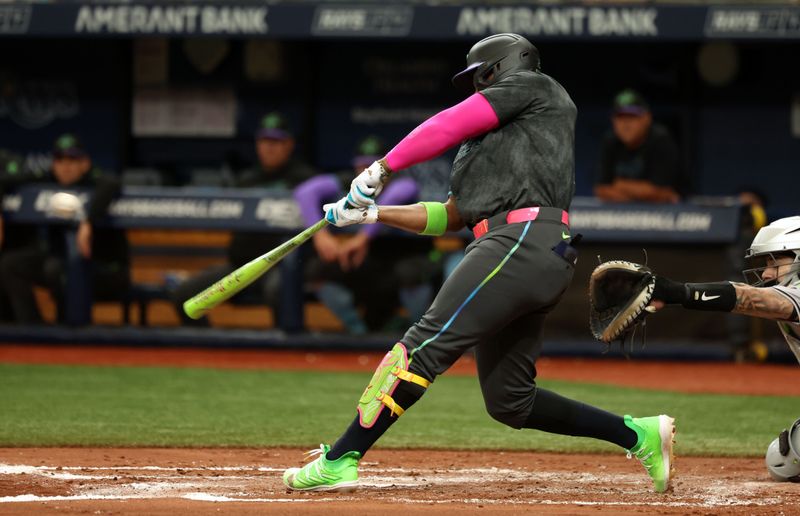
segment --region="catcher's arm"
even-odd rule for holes
[[[775,320],[790,321],[798,321],[798,314],[792,301],[778,290],[772,287],[756,287],[742,283],[730,282],[702,283],[681,283],[662,277],[656,277],[656,286],[650,305],[654,311],[660,309],[666,304],[679,304],[688,309],[727,311],[739,314]]]
[[[740,283],[733,283],[736,293],[737,300],[733,312],[745,315],[785,321],[798,321],[798,314],[793,303],[777,289],[770,287],[757,287]]]
[[[617,340],[621,340],[639,324],[649,312],[657,311],[667,304],[678,304],[687,309],[730,312],[752,316],[785,321],[798,321],[797,300],[779,287],[756,287],[745,284],[726,281],[709,283],[681,283],[655,274],[648,268],[631,262],[619,261],[610,261],[599,265],[592,273],[589,286],[590,304],[590,328],[595,338],[608,343]]]

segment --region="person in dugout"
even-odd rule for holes
[[[91,293],[96,298],[116,299],[129,288],[129,249],[125,231],[96,225],[107,215],[109,204],[120,193],[120,182],[112,175],[105,173],[93,164],[91,157],[78,137],[73,134],[65,134],[56,139],[52,151],[52,167],[44,174],[20,169],[13,173],[6,172],[0,179],[0,198],[16,187],[28,184],[37,184],[52,190],[73,189],[90,193],[88,205],[84,207],[77,195],[64,193],[53,195],[48,209],[53,220],[61,218],[70,219],[69,223],[60,222],[49,224],[40,230],[30,227],[18,228],[13,231],[27,234],[0,255],[0,281],[6,294],[11,321],[20,324],[39,324],[43,320],[34,293],[34,286],[46,287],[56,303],[56,321],[64,323],[65,307],[66,261],[76,257],[69,256],[70,248],[75,248],[81,259],[90,260]],[[66,240],[75,232],[74,246]],[[72,223],[78,223],[76,232]]]
[[[274,190],[289,193],[299,184],[314,175],[314,169],[295,154],[296,143],[294,134],[287,118],[280,111],[267,112],[261,119],[255,133],[255,145],[258,162],[254,167],[241,171],[235,179],[233,186],[237,188],[257,188]],[[244,264],[283,243],[287,238],[286,234],[265,232],[235,231],[228,247],[225,262],[208,268],[186,279],[173,288],[170,296],[183,325],[208,326],[207,318],[193,320],[184,313],[182,306],[185,301]],[[280,271],[276,268],[263,276],[249,288],[259,289],[259,299],[274,309],[279,309]]]
[[[612,129],[603,140],[599,172],[594,187],[594,195],[603,201],[618,202],[673,203],[678,202],[684,189],[679,149],[668,129],[663,125],[654,121],[649,105],[639,92],[626,88],[614,97],[611,117]]]
[[[397,235],[374,239],[380,230],[380,226],[372,225],[362,228],[355,234],[338,234],[325,227],[314,235],[313,240],[316,256],[310,259],[307,268],[307,277],[317,296],[334,314],[351,334],[397,330],[401,324],[419,320],[432,299],[433,283],[439,276],[441,267],[435,257],[431,238],[409,238]],[[342,196],[353,177],[384,154],[383,142],[376,136],[368,135],[358,142],[352,162],[352,168],[336,173],[317,175],[297,187],[293,193],[307,227],[323,216],[320,206],[325,202],[335,200]],[[407,173],[391,182],[382,193],[381,202],[392,204],[412,202],[420,199],[423,184]],[[399,305],[405,309],[405,317],[396,314]],[[393,270],[392,274],[381,274],[387,267]],[[359,305],[364,307],[363,315],[358,309]]]

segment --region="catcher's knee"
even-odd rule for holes
[[[406,347],[401,343],[396,343],[394,347],[384,356],[358,403],[359,422],[362,427],[369,428],[374,425],[384,408],[388,408],[391,415],[401,416],[408,407],[420,398],[431,382],[425,378],[408,371],[409,361]]]

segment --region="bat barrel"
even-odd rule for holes
[[[322,219],[293,238],[267,253],[238,268],[198,294],[189,299],[183,303],[183,309],[187,316],[193,319],[198,319],[204,315],[211,309],[222,303],[252,283],[289,253],[307,240],[315,233],[327,225],[327,221]]]
[[[233,273],[226,276],[212,285],[183,303],[183,310],[191,319],[199,319],[211,309],[217,306],[227,300],[257,279],[259,275],[253,268],[257,266],[256,261],[264,261],[260,258],[238,269]],[[248,278],[243,278],[240,272],[248,272],[248,270],[253,276]]]

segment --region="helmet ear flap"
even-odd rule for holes
[[[781,433],[778,438],[778,442],[779,452],[782,456],[787,456],[790,450],[789,441],[789,434],[788,430],[784,429]]]

